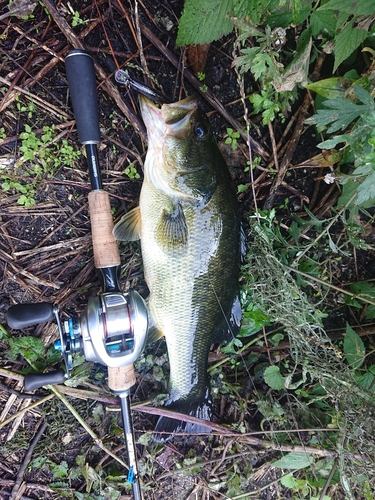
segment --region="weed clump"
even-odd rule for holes
[[[375,449],[373,438],[375,431],[375,404],[371,388],[360,382],[355,367],[345,362],[349,358],[348,353],[342,352],[330,339],[322,326],[321,313],[308,301],[307,297],[297,285],[289,270],[281,263],[273,246],[272,228],[263,221],[251,223],[248,252],[245,268],[248,279],[248,286],[252,293],[254,304],[266,314],[271,322],[282,325],[289,338],[291,355],[295,364],[292,370],[292,376],[284,377],[284,388],[289,389],[305,383],[307,378],[325,391],[325,398],[331,404],[338,433],[336,443],[341,484],[349,498],[354,500],[361,491],[372,492],[368,498],[372,498],[375,491],[374,471]],[[272,372],[267,380],[272,384]],[[301,380],[296,382],[295,378],[299,373]],[[276,383],[281,380],[278,376]]]

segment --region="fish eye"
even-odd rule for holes
[[[197,138],[203,138],[208,132],[208,128],[204,124],[198,123],[195,127],[195,134]]]

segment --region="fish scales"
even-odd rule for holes
[[[140,197],[139,210],[126,214],[114,230],[117,239],[133,239],[140,238],[145,279],[150,291],[148,302],[153,329],[166,338],[170,368],[170,373],[166,406],[175,411],[211,420],[212,414],[207,367],[209,349],[213,341],[229,330],[236,334],[239,326],[240,310],[238,295],[238,284],[241,240],[239,216],[235,191],[229,171],[213,137],[206,117],[200,110],[194,97],[158,108],[146,98],[140,97],[142,114],[147,129],[149,144],[145,162],[145,174]],[[162,442],[181,428],[193,433],[208,429],[203,426],[185,424],[178,420],[161,417],[157,423],[155,439]]]

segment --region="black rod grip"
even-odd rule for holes
[[[54,318],[53,305],[46,302],[41,302],[39,303],[32,303],[18,304],[10,307],[6,313],[8,326],[14,329],[21,329],[41,323],[50,321]]]
[[[65,378],[65,374],[63,370],[57,370],[48,373],[40,374],[29,374],[25,375],[24,380],[24,387],[25,391],[30,392],[35,390],[43,386],[47,385],[56,384],[60,384],[64,382]]]
[[[77,128],[80,142],[83,144],[98,144],[100,140],[96,86],[96,82],[94,65],[92,57],[86,52],[82,50],[73,50],[68,53],[65,62],[66,71]]]

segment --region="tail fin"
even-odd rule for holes
[[[153,436],[154,442],[161,444],[166,442],[172,438],[174,434],[180,431],[184,431],[191,434],[198,433],[207,433],[211,432],[211,429],[201,424],[186,422],[176,419],[163,416],[157,422]],[[197,401],[181,400],[165,406],[170,410],[210,421],[212,418],[212,404],[208,389],[207,392],[207,396],[204,400]]]

